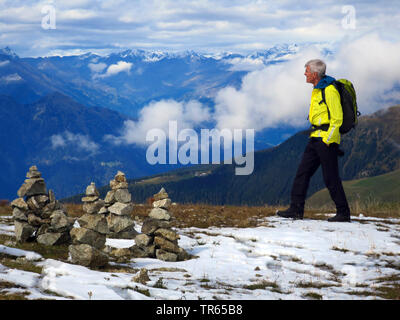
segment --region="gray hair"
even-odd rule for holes
[[[326,66],[325,62],[319,59],[315,59],[308,61],[305,65],[305,69],[308,65],[310,67],[310,71],[313,72],[317,72],[319,77],[321,78],[326,75],[325,74],[326,70]]]

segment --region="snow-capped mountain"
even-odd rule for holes
[[[138,49],[132,49],[101,56],[91,52],[80,55],[72,56],[54,56],[34,58],[20,58],[8,47],[0,50],[0,93],[12,96],[20,103],[30,103],[47,94],[56,91],[66,94],[82,104],[89,106],[100,106],[109,108],[131,116],[136,116],[139,110],[151,101],[165,99],[185,100],[194,99],[199,100],[205,103],[210,102],[218,90],[227,86],[240,87],[242,77],[250,71],[264,67],[269,64],[283,62],[298,51],[300,45],[279,45],[264,51],[255,52],[248,55],[228,52],[211,54],[192,51],[177,52],[157,51],[149,51]]]

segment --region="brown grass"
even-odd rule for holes
[[[193,227],[204,228],[213,227],[240,227],[245,228],[258,226],[263,218],[277,215],[275,211],[285,209],[288,207],[276,206],[242,206],[220,205],[196,204],[178,204],[170,207],[169,210],[174,218],[172,221],[172,226],[180,228]],[[314,208],[306,207],[304,219],[327,220],[326,213],[335,213],[334,209],[329,207],[319,208]],[[146,217],[152,208],[150,203],[144,204],[135,204],[131,217],[141,222]],[[76,204],[66,203],[64,205],[67,210],[69,216],[77,218],[83,215],[82,204]],[[365,216],[386,217],[393,216],[392,211],[385,211],[382,206],[381,210],[376,209],[375,213],[369,210],[369,214],[364,213]]]
[[[270,216],[275,215],[275,210],[271,207],[228,206],[219,206],[200,204],[179,204],[177,205],[171,206],[169,210],[174,218],[172,222],[172,226],[181,228],[190,227],[207,228],[212,226],[219,227],[254,227],[258,225],[258,220]],[[132,214],[137,220],[141,221],[147,216],[151,209],[151,205],[145,204],[147,205],[136,205]]]
[[[0,206],[0,216],[8,216],[12,215],[12,208],[8,205],[4,206]]]

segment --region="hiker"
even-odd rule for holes
[[[305,69],[306,82],[313,84],[314,88],[312,92],[309,114],[309,120],[313,127],[309,136],[310,138],[304,152],[293,183],[291,193],[291,203],[289,208],[285,210],[276,212],[278,216],[286,218],[303,219],[305,200],[310,179],[321,164],[325,184],[329,191],[330,195],[336,206],[337,211],[335,216],[328,219],[331,222],[350,222],[350,211],[346,197],[339,174],[338,165],[338,155],[342,152],[339,148],[341,135],[339,131],[343,121],[343,113],[338,90],[332,84],[336,79],[325,74],[326,70],[326,64],[321,60],[316,59],[308,61],[305,65]],[[325,88],[325,100],[322,96],[322,89]]]

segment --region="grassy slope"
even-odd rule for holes
[[[384,202],[389,202],[393,203],[400,202],[400,169],[389,173],[378,176],[348,181],[343,181],[343,184],[349,203],[353,203],[358,202],[365,205],[373,203]],[[332,201],[326,188],[313,194],[307,201],[307,205],[314,207],[321,207],[329,205]]]

